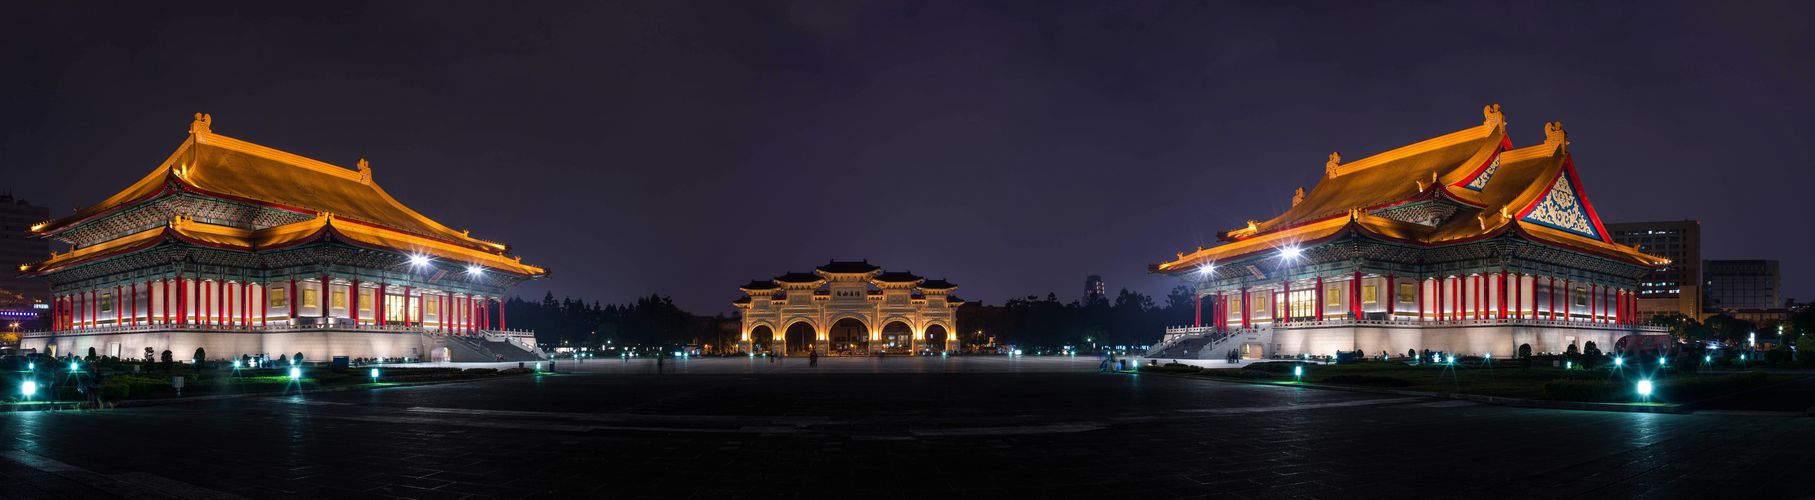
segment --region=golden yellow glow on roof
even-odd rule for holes
[[[31,226],[34,234],[51,234],[76,223],[165,193],[171,186],[306,213],[334,213],[343,218],[365,222],[494,253],[508,250],[505,245],[470,237],[466,232],[453,230],[404,206],[372,181],[372,168],[362,158],[352,170],[298,155],[212,133],[210,117],[198,114],[184,143],[154,171],[121,192],[69,216]]]
[[[1670,261],[1629,247],[1517,220],[1518,214],[1548,192],[1552,182],[1568,168],[1567,137],[1559,123],[1545,123],[1545,142],[1534,146],[1500,151],[1506,140],[1504,118],[1496,104],[1485,109],[1483,125],[1402,147],[1348,164],[1340,164],[1340,156],[1333,153],[1326,167],[1326,178],[1286,212],[1265,222],[1249,221],[1248,226],[1225,234],[1230,243],[1177,256],[1176,260],[1156,265],[1155,271],[1173,273],[1298,242],[1320,240],[1348,228],[1381,237],[1428,245],[1457,243],[1514,230],[1551,244],[1568,246],[1623,261],[1646,266],[1666,265]],[[1366,214],[1371,209],[1432,195],[1431,189],[1442,189],[1438,194],[1481,209],[1463,209],[1434,227]],[[1456,187],[1497,157],[1498,164],[1491,180],[1479,191]]]

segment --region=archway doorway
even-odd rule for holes
[[[926,348],[929,352],[936,353],[945,352],[949,350],[947,347],[947,338],[948,332],[943,326],[935,324],[929,326],[925,331],[926,338],[925,343]]]
[[[769,352],[773,346],[774,337],[774,333],[772,329],[765,325],[759,325],[752,329],[749,334],[750,344],[750,353],[758,353]]]
[[[829,349],[834,353],[849,355],[866,355],[869,349],[869,328],[860,321],[854,318],[845,318],[833,323],[828,332]]]
[[[805,321],[801,321],[789,325],[784,332],[784,354],[791,356],[805,356],[811,353],[815,348],[815,341],[816,333],[812,325]]]
[[[913,345],[912,336],[912,328],[904,322],[897,321],[886,324],[881,333],[881,338],[887,352],[894,353],[910,353]]]

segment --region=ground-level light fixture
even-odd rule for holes
[[[289,370],[288,375],[290,379],[295,380],[300,379],[302,373],[299,367],[292,366]]]
[[[1294,368],[1293,373],[1295,380],[1301,380],[1303,375],[1303,365],[1295,365]]]
[[[69,365],[69,369],[71,372],[75,372],[79,371],[79,362],[72,360]]]
[[[1623,357],[1618,357],[1617,355],[1614,359],[1614,363],[1616,367],[1622,367],[1623,365]]]
[[[375,383],[380,377],[380,369],[375,367],[369,370],[369,376]]]
[[[1648,379],[1642,379],[1636,383],[1636,393],[1643,398],[1648,398],[1652,395],[1654,386],[1652,381]]]
[[[32,380],[26,380],[21,385],[21,393],[24,397],[29,398],[33,397],[38,392],[38,386],[36,382]]]

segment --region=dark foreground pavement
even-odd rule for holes
[[[649,361],[592,365],[579,374],[276,398],[231,399],[89,413],[16,413],[3,415],[11,438],[0,450],[0,498],[464,497],[783,498],[1282,497],[1797,497],[1812,494],[1802,473],[1815,465],[1815,419],[1702,414],[1672,415],[1519,409],[1457,401],[1229,383],[1163,376],[1095,374],[1092,360],[915,359],[827,359],[816,370],[795,359],[777,365],[745,360],[690,360],[658,376]]]

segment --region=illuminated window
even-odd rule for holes
[[[1376,304],[1378,299],[1377,296],[1378,294],[1377,285],[1368,284],[1363,286],[1363,304]]]
[[[407,309],[407,300],[400,300],[404,297],[393,295],[387,295],[385,299],[385,317],[387,321],[402,321],[404,318],[404,313]]]
[[[268,307],[273,308],[282,308],[287,307],[288,302],[287,298],[287,289],[283,288],[272,288],[268,290]]]
[[[1413,283],[1399,283],[1397,293],[1397,303],[1413,303],[1416,299],[1416,293],[1417,285]]]
[[[427,315],[439,317],[440,315],[440,300],[431,300],[426,303]]]

